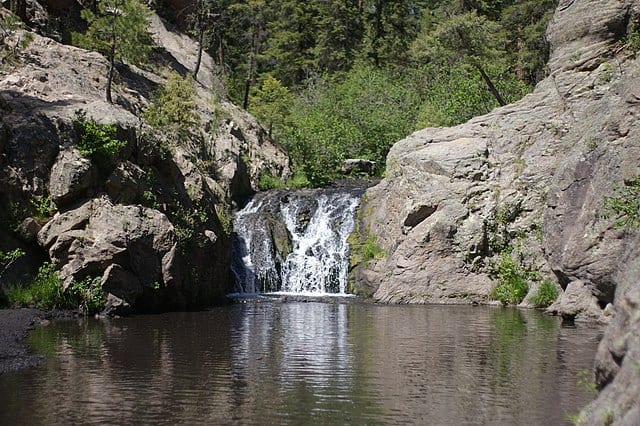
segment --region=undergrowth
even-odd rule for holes
[[[16,306],[33,307],[44,309],[78,309],[86,315],[96,313],[102,309],[106,300],[106,293],[102,290],[100,277],[88,277],[81,281],[75,281],[65,290],[62,282],[56,273],[53,264],[46,263],[40,267],[36,276],[27,287],[14,287],[8,290],[6,294],[9,304]]]

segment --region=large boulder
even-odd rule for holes
[[[137,206],[113,205],[107,198],[96,198],[77,208],[57,215],[45,225],[38,235],[38,240],[42,247],[48,250],[51,260],[60,268],[59,274],[67,287],[74,280],[79,281],[90,276],[103,276],[103,289],[133,306],[144,287],[155,289],[166,285],[163,271],[172,266],[163,263],[166,256],[177,244],[173,226],[165,215],[155,210]]]
[[[92,194],[89,191],[97,184],[97,169],[89,159],[82,156],[79,151],[74,149],[65,150],[60,152],[52,168],[49,180],[49,193],[53,202],[60,208],[64,207],[80,199]]]

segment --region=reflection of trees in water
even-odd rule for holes
[[[534,311],[484,307],[388,306],[361,304],[291,303],[246,303],[199,313],[179,313],[103,321],[87,320],[58,323],[35,330],[30,340],[35,349],[58,359],[49,358],[47,368],[21,371],[7,378],[0,376],[0,408],[20,406],[19,420],[50,423],[116,420],[121,423],[193,421],[205,423],[303,421],[346,423],[357,421],[447,424],[466,423],[561,423],[566,412],[575,412],[590,397],[576,392],[576,374],[591,365],[597,342],[597,329],[561,327],[560,320]]]

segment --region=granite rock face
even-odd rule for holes
[[[367,191],[359,219],[386,255],[358,267],[353,275],[357,285],[369,287],[378,301],[407,303],[495,303],[490,295],[497,281],[496,266],[501,254],[508,250],[523,269],[538,272],[530,281],[530,292],[521,304],[530,307],[533,293],[543,279],[555,282],[561,295],[548,311],[579,320],[610,322],[596,359],[596,381],[603,389],[599,398],[583,412],[582,421],[587,424],[601,424],[604,418],[619,424],[637,424],[640,420],[639,318],[640,230],[614,227],[615,218],[606,214],[605,199],[614,195],[616,189],[640,174],[640,60],[622,44],[630,29],[629,23],[640,15],[640,1],[561,1],[548,29],[551,52],[548,77],[523,99],[453,128],[430,128],[419,131],[394,145],[387,158],[387,175],[381,183]]]

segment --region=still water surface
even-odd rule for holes
[[[562,424],[592,398],[588,391],[576,385],[580,371],[592,367],[600,329],[562,326],[560,319],[531,311],[485,307],[451,306],[387,306],[353,303],[257,302],[232,305],[198,313],[174,313],[121,319],[60,322],[36,330],[28,340],[35,351],[48,355],[45,366],[0,376],[0,424],[20,424],[390,424],[459,425],[468,424]]]

